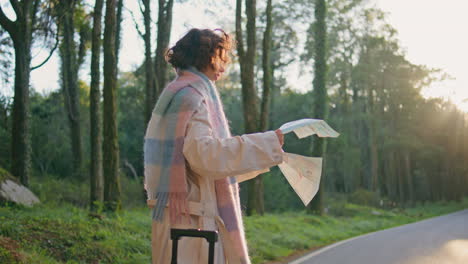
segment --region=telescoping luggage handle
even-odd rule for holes
[[[218,240],[218,231],[208,231],[197,229],[171,229],[171,240],[173,240],[172,249],[172,257],[171,264],[177,264],[177,260],[178,240],[182,237],[197,237],[204,238],[208,241],[209,245],[209,253],[208,264],[214,264],[214,248],[215,244]]]

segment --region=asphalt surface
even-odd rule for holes
[[[297,260],[290,262],[290,264],[468,264],[468,210],[464,210],[458,212],[398,227],[376,232],[339,242],[304,256]]]

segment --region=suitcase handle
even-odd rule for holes
[[[178,240],[182,237],[196,237],[205,238],[209,244],[209,254],[208,263],[210,264],[214,263],[214,248],[215,244],[218,240],[218,231],[209,231],[197,229],[171,229],[171,240],[173,240],[172,249],[172,257],[171,264],[177,264],[177,260]]]

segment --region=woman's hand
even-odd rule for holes
[[[280,131],[282,130],[279,129],[275,130],[275,132],[279,140],[281,146],[283,146],[284,142],[284,134]]]

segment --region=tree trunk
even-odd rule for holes
[[[351,121],[353,116],[349,114],[350,100],[348,93],[349,75],[347,69],[342,69],[339,76],[339,89],[338,87],[339,103],[336,107],[336,115],[341,117],[337,120],[339,120],[338,127],[351,127]],[[352,167],[348,166],[339,166],[337,172],[339,179],[339,187],[340,185],[342,190],[338,189],[339,192],[349,193],[353,190],[353,186],[352,177],[347,177],[346,175],[353,175]],[[345,146],[349,147],[351,142],[347,142]],[[352,67],[348,65],[349,69]]]
[[[385,181],[387,193],[388,198],[392,201],[396,201],[397,199],[396,190],[395,171],[394,163],[395,158],[394,151],[390,148],[389,148],[385,156],[385,162],[386,176]]]
[[[155,85],[154,73],[152,57],[151,36],[151,4],[150,0],[143,0],[144,9],[143,14],[144,19],[145,33],[143,37],[145,45],[145,85],[146,89],[145,112],[145,123],[149,122],[155,102],[156,102],[155,98],[156,98],[155,94],[156,90]]]
[[[460,202],[463,198],[464,193],[464,189],[467,189],[464,181],[464,177],[468,169],[464,163],[465,159],[464,158],[466,146],[466,130],[464,113],[460,111],[459,116],[459,131],[460,131],[458,143],[458,150],[456,155],[457,159],[457,163],[460,168],[457,176],[456,189],[456,194],[455,199]]]
[[[117,4],[116,25],[115,47],[116,61],[116,66],[118,70],[119,60],[119,53],[121,46],[121,24],[122,18],[123,4],[123,0],[118,0]]]
[[[19,40],[14,40],[15,56],[15,75],[14,94],[12,118],[12,166],[11,171],[13,175],[19,178],[21,183],[26,186],[29,186],[31,156],[31,150],[29,118],[29,90],[30,68],[31,57],[30,53],[31,45],[31,33],[23,32],[31,30],[26,26],[22,26],[25,28],[19,29],[18,35],[22,35]]]
[[[100,120],[100,97],[101,97],[99,85],[100,79],[100,48],[101,50],[102,14],[103,4],[104,0],[96,0],[94,9],[93,18],[92,44],[91,67],[90,103],[90,123],[91,157],[90,180],[90,206],[91,210],[96,210],[96,202],[103,202],[103,186],[102,163],[102,140]]]
[[[68,119],[69,120],[73,162],[74,175],[81,177],[83,176],[83,154],[81,138],[81,127],[79,99],[78,74],[77,52],[76,45],[74,38],[75,32],[74,27],[75,29],[74,19],[75,1],[71,1],[69,2],[63,2],[63,8],[62,10],[64,13],[61,27],[63,32],[63,37],[62,44],[60,49],[61,53],[62,61],[63,90],[66,110]]]
[[[463,138],[463,145],[462,143],[463,148],[462,149],[463,153],[461,157],[464,161],[468,160],[468,130],[467,119],[468,115],[464,112],[462,116],[464,122],[463,129],[464,129]],[[468,196],[468,168],[465,163],[465,165],[462,177],[462,183],[460,187],[461,189],[461,195],[464,196]]]
[[[0,100],[1,108],[1,114],[0,120],[1,120],[0,124],[7,132],[9,127],[8,124],[8,104],[9,104],[7,100],[3,100],[3,97],[1,101]]]
[[[158,21],[156,54],[155,55],[155,62],[156,84],[155,98],[152,100],[156,101],[156,99],[162,91],[165,86],[167,82],[167,70],[168,66],[165,60],[165,51],[168,47],[169,43],[172,25],[172,12],[173,8],[174,0],[159,0]]]
[[[411,172],[411,161],[410,154],[409,150],[405,150],[404,154],[404,163],[405,173],[404,173],[406,177],[408,190],[408,198],[411,205],[415,201],[414,192],[414,183],[413,178]]]
[[[401,154],[401,150],[396,152],[397,154],[397,158],[396,156],[397,161],[395,165],[396,167],[396,171],[398,179],[399,199],[400,204],[404,204],[407,196],[406,193],[405,185],[404,172],[403,172],[401,164],[403,163],[403,159]]]
[[[0,4],[0,24],[9,34],[13,42],[15,53],[14,99],[13,103],[12,117],[11,173],[20,180],[23,185],[29,186],[30,173],[31,153],[29,122],[29,89],[32,35],[35,22],[36,9],[38,5],[38,0],[26,0],[19,2],[15,2],[14,10],[16,17],[16,21],[11,21],[4,13]]]
[[[376,119],[377,115],[375,110],[373,90],[371,88],[368,95],[368,101],[369,105],[368,110],[369,126],[368,124],[369,134],[369,148],[370,167],[371,165],[370,172],[370,189],[374,192],[378,192],[379,181],[378,176],[378,151],[377,142],[376,123]]]
[[[349,111],[349,98],[350,100],[348,93],[348,75],[344,69],[340,74],[340,85],[338,93],[339,93],[341,105],[337,106],[340,111],[338,112],[341,114],[345,116],[347,116]]]
[[[121,194],[119,174],[119,152],[117,122],[117,66],[116,47],[115,43],[116,33],[116,0],[107,0],[106,7],[105,21],[104,40],[104,91],[103,95],[104,99],[104,113],[103,128],[104,132],[103,147],[103,167],[105,183],[104,186],[104,197],[105,209],[109,211],[116,211],[120,209],[121,205]]]
[[[242,91],[242,97],[244,121],[245,133],[250,133],[257,132],[259,127],[258,117],[259,115],[258,109],[257,94],[254,79],[254,71],[256,52],[256,0],[246,0],[247,31],[247,35],[246,39],[247,43],[247,50],[244,50],[242,23],[242,0],[237,0],[236,5],[236,36],[238,44],[237,48],[239,56]],[[260,190],[263,182],[256,180],[248,181],[247,215],[251,215],[255,213],[262,214],[261,201],[258,199],[259,195],[263,195],[263,190]]]
[[[272,0],[267,0],[266,14],[267,18],[266,27],[263,38],[263,52],[262,56],[263,78],[263,90],[261,110],[260,117],[260,131],[267,131],[269,126],[270,108],[271,97],[270,93],[272,84],[272,72],[271,53],[272,31]],[[261,174],[253,179],[256,190],[255,189],[256,210],[258,214],[263,215],[265,211],[264,202],[264,189],[263,178]]]
[[[270,93],[272,84],[271,45],[272,39],[272,0],[267,0],[266,14],[267,20],[262,43],[263,45],[262,63],[263,71],[263,92],[261,109],[260,120],[260,127],[261,131],[267,131],[269,124],[269,118],[271,97]]]
[[[457,129],[457,112],[453,105],[449,115],[447,119],[446,124],[454,128],[451,132],[446,134],[445,149],[446,152],[444,156],[444,171],[442,180],[443,182],[442,195],[445,200],[453,200],[453,192],[452,185],[455,178],[456,172],[456,161],[455,154],[457,147]]]
[[[316,20],[314,25],[314,29],[316,40],[314,43],[315,56],[314,69],[313,91],[314,99],[314,117],[320,119],[326,119],[328,114],[328,100],[326,84],[327,76],[327,39],[326,24],[327,8],[325,0],[316,0],[315,11],[315,16]],[[324,189],[324,177],[321,176],[320,187],[318,192],[312,201],[309,207],[311,211],[320,215],[323,215],[324,211],[323,205]],[[313,148],[312,150],[313,156],[319,156],[323,157],[323,162],[325,165],[326,141],[324,138],[314,138],[313,143]]]

